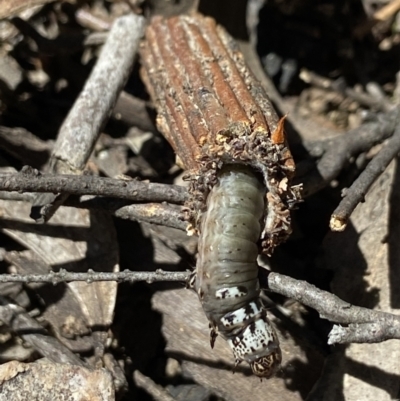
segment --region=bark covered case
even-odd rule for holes
[[[154,17],[147,29],[145,39],[141,47],[142,77],[157,109],[157,126],[174,149],[190,180],[190,199],[187,203],[188,232],[199,234],[199,256],[192,282],[210,322],[212,347],[218,333],[227,340],[233,351],[236,362],[247,361],[258,376],[269,377],[276,372],[281,360],[278,338],[263,309],[259,297],[259,285],[257,277],[257,257],[259,248],[269,256],[275,247],[290,235],[290,210],[299,199],[299,187],[291,187],[290,181],[294,174],[295,166],[284,135],[284,118],[279,119],[263,88],[249,70],[234,40],[210,18],[196,14],[168,18]]]

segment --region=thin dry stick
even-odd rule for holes
[[[377,23],[383,22],[394,16],[400,9],[400,0],[392,0],[375,12],[370,20],[366,20],[354,29],[354,35],[360,39],[366,35]]]
[[[400,10],[400,0],[393,0],[374,13],[373,18],[376,20],[380,21],[384,21],[393,16]]]
[[[304,281],[299,281],[289,277],[275,273],[270,273],[268,277],[268,286],[270,290],[296,300],[316,310],[322,318],[338,323],[349,325],[349,327],[334,326],[329,336],[328,344],[344,343],[349,342],[366,342],[370,343],[381,342],[390,339],[400,339],[400,316],[356,306],[350,304],[342,300],[333,294],[323,291]]]
[[[76,281],[85,281],[89,283],[100,281],[135,282],[140,281],[145,281],[149,283],[160,281],[186,281],[190,275],[190,271],[182,272],[168,272],[161,270],[157,270],[154,272],[135,272],[127,270],[120,272],[96,272],[90,269],[84,273],[69,272],[61,268],[59,272],[51,272],[47,274],[31,274],[27,275],[23,274],[6,274],[0,275],[0,282],[11,282],[32,283],[36,282],[45,283],[50,283],[54,285],[60,283]]]
[[[184,203],[188,196],[185,188],[180,186],[152,183],[147,183],[134,180],[123,180],[85,175],[81,176],[71,175],[41,174],[35,169],[25,166],[20,173],[14,174],[0,174],[0,190],[5,191],[34,192],[48,192],[72,195],[95,195],[113,197],[121,199],[126,199],[134,201],[168,202],[180,204]]]
[[[173,207],[173,205],[168,205],[153,203],[147,204],[138,204],[128,205],[120,208],[114,212],[114,215],[119,218],[139,221],[170,227],[186,231],[188,223],[182,220],[183,213],[181,208],[177,207]]]
[[[303,182],[304,187],[302,193],[304,197],[310,196],[330,184],[330,182],[336,178],[350,159],[350,158],[368,150],[373,146],[381,142],[391,136],[398,124],[399,116],[399,110],[397,108],[378,117],[376,121],[366,123],[357,128],[337,137],[323,141],[309,143],[305,142],[304,145],[309,152],[311,156],[318,157],[322,156],[317,165],[316,171],[310,173],[304,177],[299,177],[299,181]]]
[[[84,27],[96,31],[105,31],[109,30],[111,25],[110,21],[104,19],[96,15],[86,8],[82,7],[75,12],[76,21]]]
[[[103,211],[110,213],[116,217],[127,220],[143,222],[170,227],[185,231],[188,225],[182,218],[184,214],[182,208],[175,205],[152,203],[126,205],[127,201],[111,198],[83,196],[78,199],[74,198],[70,198],[65,201],[64,205],[85,209]],[[0,191],[0,200],[19,201],[31,202],[33,195],[28,193],[22,194],[15,192],[10,192]]]
[[[399,332],[399,327],[398,316],[395,315],[385,314],[385,316],[375,316],[376,321],[365,323],[352,323],[345,327],[338,325],[334,325],[330,333],[329,332],[328,344],[364,343],[377,343],[392,339],[400,339]]]
[[[147,376],[143,375],[139,370],[136,370],[133,375],[136,385],[144,390],[153,397],[155,401],[176,401],[176,399],[171,396],[164,388],[156,384],[152,379]]]
[[[143,31],[144,23],[144,17],[131,14],[119,18],[115,21],[104,45],[98,60],[89,77],[80,95],[74,104],[61,128],[54,148],[53,159],[65,162],[68,166],[71,172],[83,169],[91,153],[104,122],[108,117],[115,104],[118,95],[129,76]]]
[[[389,163],[400,153],[400,125],[398,125],[393,136],[391,137],[356,180],[354,182],[346,191],[343,199],[333,213],[330,220],[330,228],[334,231],[343,231],[346,227],[349,219],[356,206],[361,202],[363,202],[366,195],[371,186],[375,181],[385,170]]]
[[[84,196],[77,200],[73,199],[70,199],[66,201],[65,205],[92,210],[98,210],[110,212],[116,217],[127,220],[143,222],[170,227],[185,231],[188,225],[188,223],[183,220],[183,208],[175,205],[152,203],[135,204],[125,205],[124,201],[107,198],[97,197],[92,198]]]
[[[349,325],[345,327],[338,325],[334,326],[329,336],[328,344],[354,342],[366,342],[371,343],[380,342],[390,339],[400,339],[400,316],[356,306],[347,303],[331,293],[321,290],[306,282],[297,280],[281,274],[271,272],[268,276],[268,288],[274,292],[296,300],[316,310],[322,318],[341,324]],[[110,281],[127,282],[146,281],[150,283],[157,281],[188,281],[191,272],[167,272],[160,270],[153,272],[134,272],[126,270],[122,272],[112,273],[95,272],[90,270],[86,273],[73,273],[61,269],[58,273],[52,272],[42,275],[34,275],[6,274],[0,275],[0,282],[21,282],[25,283],[42,282],[56,284],[61,282],[78,281],[92,282],[97,281]]]
[[[50,162],[50,172],[70,174],[79,174],[88,160],[98,137],[101,128],[114,106],[118,95],[125,83],[130,73],[143,31],[145,19],[141,16],[130,14],[119,18],[115,21],[104,45],[101,54],[86,83],[83,90],[74,104],[62,126],[55,144]],[[57,198],[53,194],[40,194],[35,202],[35,207],[32,212],[37,221],[43,222],[47,220],[61,203],[65,200],[66,196],[58,198],[56,203],[52,204]]]

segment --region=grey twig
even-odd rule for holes
[[[115,104],[118,95],[129,76],[144,28],[144,18],[138,15],[130,14],[116,19],[105,42],[98,60],[89,77],[82,91],[65,120],[59,132],[49,164],[51,172],[66,174],[78,174],[84,167],[89,158],[100,132],[102,126],[110,114]],[[58,206],[65,200],[66,196],[57,197],[52,194],[40,194],[34,204],[33,214],[38,221],[42,222],[50,218]]]
[[[340,136],[320,142],[305,142],[304,145],[312,157],[321,157],[317,164],[316,170],[303,177],[299,177],[299,181],[303,182],[303,196],[305,197],[317,192],[328,185],[333,180],[337,177],[350,158],[368,150],[373,146],[383,141],[392,135],[398,123],[400,113],[397,108],[387,113],[383,114],[375,121],[366,123]]]
[[[375,316],[376,321],[365,323],[352,323],[346,327],[339,325],[334,325],[329,335],[328,344],[362,343],[375,343],[385,341],[391,339],[400,339],[398,316],[387,314],[383,316]]]
[[[334,326],[329,336],[328,343],[365,342],[372,343],[392,339],[400,339],[400,316],[356,306],[347,303],[331,293],[321,290],[306,282],[297,280],[281,274],[271,272],[268,276],[268,288],[274,292],[296,300],[316,310],[323,318],[349,327]],[[34,274],[25,275],[15,274],[8,274],[0,275],[0,282],[21,282],[25,283],[40,282],[51,283],[55,285],[62,282],[79,281],[93,282],[98,281],[124,281],[128,282],[145,281],[149,283],[160,281],[187,281],[190,276],[191,272],[167,272],[160,270],[153,272],[135,272],[126,270],[122,272],[111,273],[95,272],[91,270],[85,273],[68,272],[62,269],[58,272],[52,272],[40,275]]]
[[[101,128],[114,106],[118,96],[130,73],[144,27],[144,17],[131,14],[119,18],[114,22],[97,62],[92,71],[81,93],[75,102],[59,132],[53,154],[54,159],[63,161],[70,166],[71,171],[83,169],[91,153]]]
[[[0,282],[14,282],[31,283],[35,282],[56,284],[60,283],[76,281],[84,281],[89,283],[99,281],[135,282],[140,281],[145,281],[149,283],[160,281],[186,281],[190,275],[190,271],[182,272],[168,272],[161,270],[157,270],[154,272],[136,272],[127,270],[120,272],[96,272],[90,269],[84,273],[69,272],[61,268],[59,272],[51,272],[47,274],[31,274],[27,275],[23,274],[6,274],[0,275]]]
[[[389,164],[400,152],[400,123],[396,128],[394,135],[392,136],[367,166],[365,169],[349,188],[345,191],[343,199],[333,213],[330,220],[330,228],[334,231],[343,231],[346,227],[351,214],[359,203],[364,201],[364,199],[370,187],[375,181],[384,171]]]
[[[153,224],[161,225],[178,229],[185,231],[187,227],[187,223],[182,219],[183,215],[183,211],[182,207],[166,204],[152,203],[121,205],[122,201],[105,198],[96,197],[91,199],[85,199],[85,197],[77,201],[71,199],[66,202],[67,205],[82,208],[102,210],[105,210],[112,213],[116,217],[123,219],[135,221],[145,222]]]
[[[328,344],[352,342],[366,342],[370,343],[379,342],[389,339],[400,339],[400,316],[356,306],[350,304],[342,300],[329,292],[323,291],[308,283],[303,281],[299,281],[289,277],[275,273],[270,273],[268,277],[268,287],[272,291],[294,299],[316,310],[320,315],[323,318],[333,322],[349,325],[349,327],[344,327],[334,326],[329,336]]]
[[[114,212],[114,215],[119,218],[133,220],[175,228],[185,231],[188,224],[182,220],[182,209],[178,207],[173,207],[173,205],[167,205],[154,203],[150,204],[134,204],[125,206],[120,208]]]
[[[0,320],[12,329],[15,333],[19,335],[42,355],[53,362],[60,363],[65,363],[82,366],[85,366],[82,360],[61,343],[54,337],[50,336],[44,328],[22,308],[10,302],[5,298],[0,295]]]
[[[64,202],[64,205],[85,209],[104,211],[110,213],[116,217],[128,220],[143,222],[171,227],[185,231],[187,227],[187,223],[182,220],[183,212],[183,208],[175,205],[152,203],[134,204],[126,205],[127,201],[113,198],[108,198],[97,196],[84,196],[77,199],[71,197]],[[0,199],[6,200],[32,202],[32,194],[27,193],[21,194],[17,192],[10,192],[0,191]]]
[[[168,202],[181,204],[187,199],[188,195],[186,188],[179,186],[153,183],[149,183],[133,180],[125,180],[85,175],[77,176],[73,175],[42,174],[30,167],[25,166],[20,173],[14,174],[0,174],[0,191],[7,191],[32,192],[45,192],[58,193],[72,195],[94,195],[105,196],[135,201]]]

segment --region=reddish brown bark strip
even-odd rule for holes
[[[191,201],[187,202],[188,209],[187,218],[194,232],[198,232],[201,214],[205,210],[208,193],[217,181],[217,173],[225,164],[247,164],[262,175],[267,191],[264,228],[261,237],[262,248],[267,253],[271,253],[276,245],[285,240],[291,231],[289,210],[299,198],[299,188],[289,186],[294,172],[294,163],[286,142],[283,119],[279,119],[262,87],[245,64],[243,57],[232,38],[210,18],[196,14],[179,16],[166,19],[159,16],[153,18],[146,31],[146,38],[141,47],[142,76],[158,111],[158,127],[172,145],[183,165],[189,172]]]

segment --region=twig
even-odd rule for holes
[[[346,327],[334,326],[328,340],[328,344],[345,343],[349,338],[353,342],[366,342],[370,343],[379,342],[389,339],[400,339],[400,316],[349,304],[331,293],[321,290],[306,282],[297,280],[281,274],[270,272],[268,276],[268,288],[274,292],[296,300],[316,310],[322,318],[336,323],[350,325]],[[160,270],[153,272],[134,272],[126,270],[122,272],[111,273],[95,272],[90,270],[86,273],[80,273],[68,272],[62,269],[58,273],[52,272],[41,275],[34,275],[4,274],[0,276],[0,282],[21,282],[25,283],[42,282],[56,284],[61,282],[78,281],[92,282],[97,281],[110,281],[127,282],[146,281],[150,283],[157,281],[187,281],[190,276],[191,272],[167,272]]]
[[[92,151],[98,137],[101,128],[114,106],[118,95],[125,83],[131,70],[135,56],[144,27],[144,17],[131,14],[119,18],[114,22],[98,60],[81,93],[70,111],[59,132],[49,164],[51,172],[67,174],[78,174],[84,167]],[[65,200],[66,196],[58,198],[52,194],[40,194],[34,204],[33,214],[37,216],[37,221],[43,222],[50,218],[58,206]]]
[[[186,281],[190,275],[190,271],[182,272],[168,272],[160,270],[156,270],[155,272],[135,272],[127,270],[120,272],[96,272],[90,269],[84,273],[69,272],[61,268],[59,272],[51,272],[47,274],[31,274],[27,275],[23,274],[6,274],[0,275],[0,282],[12,282],[31,283],[35,282],[56,284],[60,283],[76,281],[84,281],[90,283],[100,281],[134,282],[141,281],[145,281],[149,283],[160,281]]]
[[[393,0],[374,13],[373,17],[375,20],[382,21],[386,20],[391,17],[395,14],[400,10],[400,0]]]
[[[311,156],[322,156],[317,165],[317,169],[304,177],[299,177],[299,181],[303,182],[304,188],[302,193],[304,197],[311,195],[317,192],[326,186],[337,177],[350,158],[368,150],[373,146],[381,142],[392,135],[398,123],[400,113],[398,107],[382,115],[375,121],[366,123],[338,137],[324,141],[308,143],[305,141],[304,145],[309,152]]]
[[[188,225],[188,223],[182,220],[182,212],[181,208],[174,207],[171,205],[167,205],[152,203],[154,204],[137,204],[125,206],[120,208],[114,212],[114,215],[119,218],[140,221],[179,229],[185,231]]]
[[[131,14],[119,18],[114,22],[97,62],[90,75],[81,93],[69,113],[59,132],[53,154],[53,159],[65,162],[73,172],[83,169],[92,151],[94,145],[100,133],[100,129],[112,110],[117,99],[118,94],[125,83],[131,70],[135,56],[144,27],[144,18],[136,15]]]
[[[71,200],[66,203],[67,204],[75,207],[102,210],[106,210],[110,212],[116,217],[123,219],[135,221],[144,222],[170,227],[185,231],[189,223],[183,221],[183,209],[175,205],[162,204],[156,203],[133,204],[129,205],[121,205],[122,201],[97,197],[92,199],[81,199],[77,201]]]
[[[129,205],[126,205],[127,201],[120,200],[112,198],[96,197],[84,196],[80,198],[70,198],[65,201],[63,205],[86,209],[104,211],[108,212],[117,217],[123,219],[161,225],[186,231],[188,223],[182,220],[183,213],[183,209],[174,205],[149,203]],[[15,192],[8,192],[0,191],[0,199],[6,200],[31,202],[33,194],[26,193],[22,194]]]
[[[147,183],[134,180],[123,180],[85,175],[81,176],[71,175],[42,174],[28,166],[24,166],[20,173],[14,174],[0,175],[0,190],[8,191],[31,192],[48,192],[72,195],[95,195],[112,197],[137,201],[163,202],[164,201],[173,203],[182,204],[187,198],[187,190],[182,186],[151,183]]]
[[[110,29],[111,25],[110,21],[108,21],[94,14],[87,8],[82,8],[78,9],[75,13],[75,17],[77,22],[84,27],[96,31],[106,31]]]
[[[346,227],[351,214],[359,203],[364,201],[364,199],[370,187],[375,181],[384,171],[389,164],[396,156],[400,151],[400,125],[398,125],[393,136],[392,136],[367,166],[365,169],[349,188],[345,191],[344,198],[340,203],[333,213],[330,220],[330,228],[334,231],[343,231]]]
[[[124,91],[121,91],[113,111],[113,117],[118,120],[120,120],[129,125],[137,127],[144,131],[148,131],[155,132],[156,130],[153,121],[149,116],[147,109],[150,109],[149,104],[143,100],[135,97]],[[103,44],[108,36],[108,32],[102,32],[110,29],[110,22],[98,17],[85,8],[80,8],[75,14],[77,21],[83,26],[99,32],[93,33],[86,37],[84,42],[85,46],[90,46]]]
[[[22,308],[10,302],[5,298],[0,295],[0,320],[12,329],[16,334],[21,336],[24,340],[39,352],[39,353],[53,362],[85,366],[82,360],[73,353],[65,346],[58,341],[55,337],[50,336],[44,328]]]
[[[371,343],[380,342],[389,339],[400,339],[400,316],[356,306],[350,304],[342,300],[333,294],[323,291],[308,283],[303,281],[299,281],[289,277],[275,273],[270,273],[268,277],[268,287],[272,291],[294,299],[316,310],[320,315],[320,317],[336,323],[349,324],[349,327],[343,327],[339,331],[335,325],[328,337],[328,344],[346,343],[346,333],[352,342],[366,342]]]
[[[89,34],[84,40],[83,44],[85,45],[83,46],[96,46],[103,45],[105,42],[108,36],[108,32],[96,32]]]
[[[147,376],[143,375],[139,370],[135,370],[133,375],[136,385],[144,390],[149,394],[150,394],[155,401],[176,401],[176,399],[169,394],[164,388],[156,384],[152,379]]]
[[[334,325],[329,335],[328,344],[362,343],[376,343],[385,341],[391,339],[400,339],[399,330],[398,316],[387,314],[381,317],[377,316],[375,317],[376,321],[365,323],[351,323],[347,328],[340,325]]]
[[[371,19],[364,22],[355,28],[354,32],[355,36],[360,39],[368,33],[377,23],[385,21],[394,16],[400,9],[400,0],[392,0],[378,10],[373,14]]]

